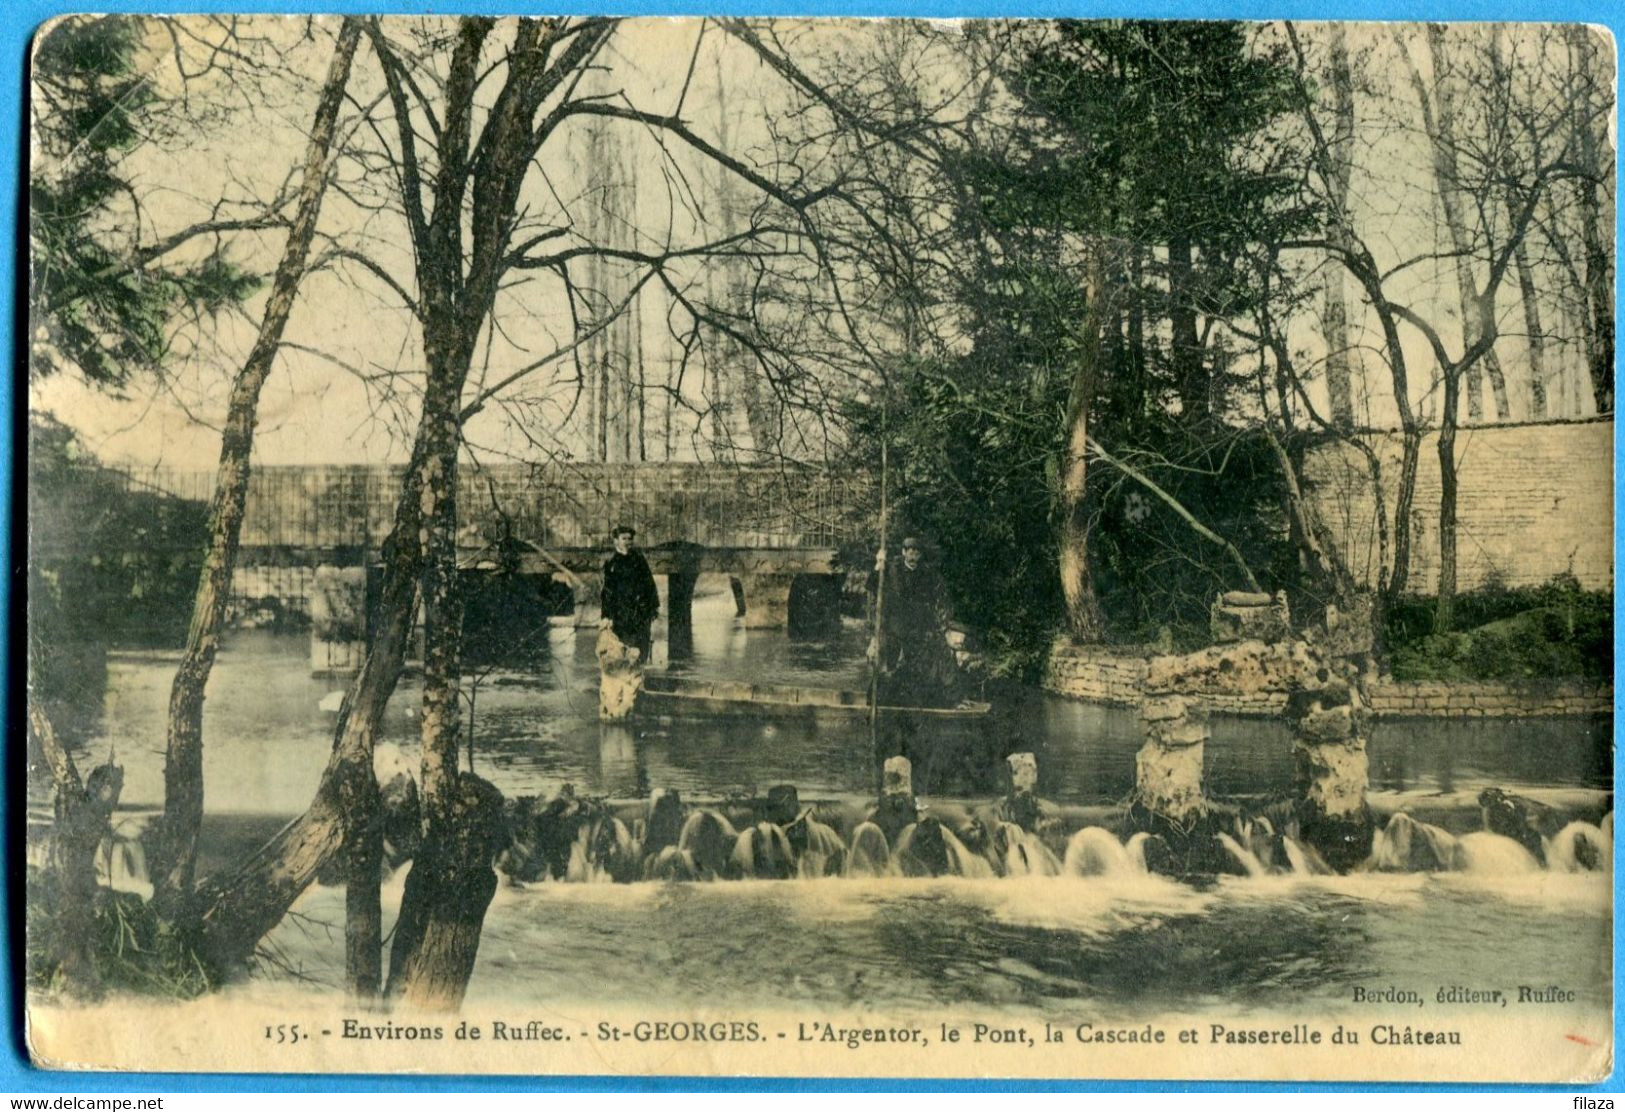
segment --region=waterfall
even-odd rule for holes
[[[1430,824],[1416,821],[1403,812],[1396,812],[1373,840],[1371,867],[1381,871],[1426,872],[1451,870],[1456,867],[1458,846],[1457,839],[1445,830]]]
[[[1148,868],[1146,856],[1147,846],[1153,836],[1149,832],[1140,831],[1131,835],[1125,846],[1125,851],[1134,870],[1142,874],[1148,872]]]
[[[1332,875],[1334,871],[1324,861],[1313,848],[1302,845],[1293,837],[1283,836],[1280,843],[1292,874],[1299,876],[1315,876]]]
[[[658,823],[597,801],[563,795],[540,812],[526,799],[512,809],[513,840],[496,863],[516,884],[548,878],[580,883],[627,882],[635,880],[808,879],[881,876],[995,878],[1144,876],[1162,864],[1153,851],[1166,848],[1162,837],[1141,831],[1121,842],[1109,828],[1087,825],[1072,834],[1059,854],[1045,838],[1055,838],[988,814],[965,814],[952,807],[902,826],[893,844],[878,824],[861,820],[844,836],[840,810],[825,810],[831,821],[819,821],[814,808],[771,811],[796,817],[785,825],[761,819],[736,828],[721,811],[704,807],[685,812],[675,799],[657,796],[649,811],[660,811]],[[1461,836],[1397,811],[1375,835],[1364,871],[1412,873],[1462,872],[1491,878],[1539,873],[1604,873],[1612,869],[1612,813],[1596,823],[1577,819],[1537,842],[1487,830]],[[1212,837],[1218,852],[1217,870],[1252,877],[1283,875],[1306,878],[1338,874],[1290,825],[1283,832],[1265,816],[1253,816]],[[117,837],[102,848],[97,864],[112,887],[149,891],[139,839]],[[556,851],[537,845],[521,844],[538,824],[556,832]]]
[[[1552,871],[1572,873],[1592,871],[1610,871],[1612,862],[1611,838],[1602,828],[1587,822],[1577,820],[1566,825],[1546,844],[1547,865]]]
[[[704,879],[713,879],[724,875],[736,845],[738,835],[731,823],[723,816],[712,810],[702,808],[691,814],[682,827],[678,841],[678,849],[687,855],[697,877]]]
[[[1266,816],[1258,816],[1252,819],[1244,821],[1238,820],[1236,841],[1238,845],[1245,848],[1267,873],[1276,867],[1275,852],[1277,837],[1273,823]]]
[[[596,883],[630,881],[638,872],[638,849],[624,823],[613,815],[604,815],[581,826],[571,846],[565,876],[566,881]]]
[[[1529,851],[1512,838],[1486,831],[1479,831],[1462,836],[1457,843],[1456,864],[1461,871],[1483,876],[1502,876],[1535,873],[1541,871],[1540,865]]]
[[[1267,869],[1251,851],[1241,845],[1228,834],[1220,833],[1215,836],[1221,845],[1243,869],[1248,877],[1257,877],[1267,875]]]
[[[774,823],[764,821],[738,834],[728,865],[727,875],[734,878],[787,879],[794,874],[796,866],[791,847],[783,829]]]
[[[846,875],[856,877],[873,877],[885,875],[890,871],[890,850],[884,833],[874,823],[864,822],[858,825],[853,833],[851,848],[846,867]]]
[[[110,837],[103,840],[98,847],[95,858],[95,867],[98,878],[113,890],[136,894],[147,900],[152,897],[154,888],[148,874],[144,847],[139,833],[128,835],[115,828]]]
[[[1036,835],[1013,823],[1002,822],[995,832],[993,842],[996,849],[1002,851],[999,855],[1000,870],[1004,876],[1056,876],[1062,872],[1061,863]]]
[[[957,837],[938,820],[926,817],[904,829],[899,835],[894,861],[898,870],[905,876],[943,876],[992,877],[992,869],[986,860],[970,852]]]
[[[846,862],[846,847],[835,830],[807,814],[798,818],[784,830],[795,857],[798,875],[805,878],[842,875]]]
[[[1137,869],[1128,852],[1112,833],[1100,827],[1087,827],[1078,831],[1069,841],[1064,854],[1064,874],[1071,876],[1114,876],[1143,871],[1143,868]]]

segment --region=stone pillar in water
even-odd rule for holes
[[[574,600],[574,623],[576,628],[590,628],[597,625],[601,618],[601,597],[603,586],[603,578],[599,572],[579,573],[571,584]]]
[[[918,817],[918,809],[912,790],[912,767],[907,757],[895,756],[886,759],[883,766],[881,792],[877,805],[869,818],[886,836],[889,845],[895,849],[898,836],[904,828],[915,823]]]
[[[312,674],[327,675],[350,673],[359,669],[366,650],[366,569],[362,567],[342,567],[325,565],[316,567],[310,595],[311,633],[310,661]]]
[[[1291,694],[1286,715],[1294,733],[1295,782],[1300,793],[1298,807],[1300,835],[1334,869],[1345,873],[1370,855],[1374,824],[1367,804],[1368,766],[1365,732],[1368,716],[1357,685],[1325,672],[1326,680]]]
[[[637,696],[643,685],[643,663],[639,650],[622,642],[608,626],[600,630],[595,649],[600,668],[600,720],[607,722],[625,721],[632,712]]]
[[[1145,740],[1136,758],[1136,802],[1157,816],[1183,827],[1205,810],[1202,779],[1205,748],[1209,735],[1206,709],[1189,703],[1183,696],[1172,694],[1150,694],[1141,699],[1139,721]]]
[[[780,629],[788,627],[790,594],[794,578],[793,574],[763,572],[741,576],[745,602],[744,624],[746,628]]]
[[[1010,792],[998,803],[997,814],[1000,819],[1014,824],[1029,832],[1036,832],[1044,809],[1037,798],[1038,782],[1038,770],[1035,755],[1030,752],[1019,752],[1008,755],[1006,762],[1010,783]]]

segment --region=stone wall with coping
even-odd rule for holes
[[[1532,681],[1525,683],[1482,681],[1449,683],[1385,679],[1372,686],[1367,693],[1373,713],[1381,718],[1475,717],[1559,717],[1610,713],[1614,704],[1612,686],[1572,681]],[[1047,691],[1093,703],[1131,708],[1139,706],[1150,651],[1057,644],[1052,651],[1043,684]],[[1190,693],[1214,713],[1254,717],[1277,716],[1285,709],[1285,696],[1277,691],[1250,695]]]

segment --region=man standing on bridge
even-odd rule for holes
[[[640,651],[639,664],[648,665],[651,646],[650,627],[659,610],[659,596],[647,558],[634,548],[635,530],[628,525],[618,525],[611,534],[615,550],[603,566],[603,584],[601,596],[601,614],[620,641]]]

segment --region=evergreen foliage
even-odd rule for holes
[[[961,314],[974,347],[965,357],[900,365],[890,376],[892,395],[860,417],[859,438],[886,430],[894,449],[894,487],[903,521],[943,541],[943,568],[959,618],[982,630],[995,662],[1031,677],[1064,619],[1057,546],[1058,472],[1066,445],[1068,391],[1093,339],[1079,334],[1090,258],[1103,271],[1103,329],[1089,417],[1089,433],[1235,545],[1267,587],[1292,587],[1295,570],[1280,504],[1282,483],[1268,442],[1250,431],[1246,403],[1231,396],[1250,376],[1231,373],[1236,360],[1214,322],[1245,317],[1278,292],[1269,246],[1312,221],[1270,129],[1290,105],[1286,59],[1254,45],[1240,23],[1116,22],[1035,24],[1008,79],[1026,116],[1004,150],[968,152],[956,165],[976,202],[959,218],[975,266]],[[1090,557],[1111,640],[1203,643],[1213,594],[1240,586],[1233,563],[1133,478],[1097,462],[1089,470]]]
[[[91,383],[117,392],[135,373],[157,369],[170,348],[170,321],[184,308],[211,315],[251,294],[259,281],[228,260],[219,244],[201,258],[178,262],[151,255],[140,242],[145,216],[124,162],[147,138],[161,105],[137,62],[143,51],[144,22],[136,17],[66,17],[43,30],[33,53],[35,161],[29,185],[31,375],[41,377],[71,368]]]

